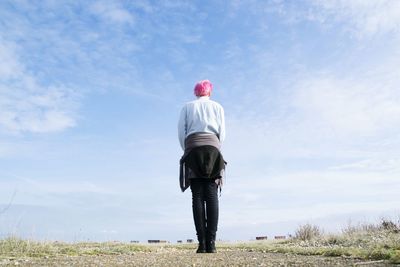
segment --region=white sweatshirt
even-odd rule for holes
[[[181,147],[184,151],[184,146],[186,137],[194,133],[206,133],[215,134],[218,136],[221,143],[225,140],[225,124],[224,111],[221,105],[214,101],[210,100],[208,96],[204,96],[200,97],[193,101],[187,102],[182,109],[180,115],[178,126],[178,135]]]

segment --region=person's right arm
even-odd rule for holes
[[[186,114],[186,106],[184,106],[181,111],[179,120],[178,125],[178,136],[180,144],[183,150],[185,149],[185,140],[187,131]]]

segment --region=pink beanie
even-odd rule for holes
[[[199,97],[200,96],[208,96],[211,94],[213,85],[212,84],[209,80],[203,80],[196,83],[194,90],[194,94]]]

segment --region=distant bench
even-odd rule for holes
[[[256,237],[256,240],[266,240],[269,238],[266,236],[260,236]],[[274,236],[274,239],[286,239],[286,236],[282,236],[284,235],[280,236]]]
[[[148,243],[169,243],[165,240],[148,240]]]

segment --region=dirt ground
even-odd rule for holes
[[[116,255],[70,256],[15,259],[4,259],[0,260],[0,265],[5,266],[395,266],[381,261],[368,261],[350,258],[336,257],[307,256],[277,253],[265,253],[257,251],[248,251],[236,249],[219,249],[216,254],[197,254],[191,250],[184,250],[172,248],[164,248],[151,252],[137,252],[132,255]]]

